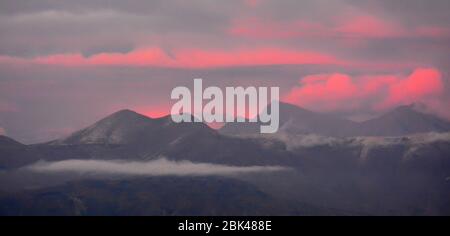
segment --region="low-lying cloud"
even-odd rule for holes
[[[74,159],[52,162],[42,161],[31,165],[26,168],[35,172],[50,173],[59,173],[63,172],[68,173],[93,174],[104,175],[125,175],[148,176],[166,176],[170,175],[179,176],[196,176],[215,175],[223,176],[240,174],[266,172],[273,172],[287,170],[288,168],[280,166],[234,166],[205,163],[195,163],[188,161],[171,161],[164,158],[150,161],[134,161],[112,160],[82,160]]]
[[[338,138],[340,137],[331,137],[314,134],[295,134],[281,133],[273,135],[268,135],[267,137],[282,141],[286,146],[288,150],[293,150],[305,148],[312,148],[322,146],[339,146],[366,147],[381,147],[399,145],[413,147],[424,145],[427,145],[438,142],[442,142],[446,143],[450,142],[450,132],[441,133],[429,132],[430,133],[425,133],[397,136],[368,136],[346,137]]]

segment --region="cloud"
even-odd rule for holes
[[[204,163],[195,163],[188,161],[171,161],[163,158],[163,159],[148,161],[134,161],[112,160],[78,160],[74,159],[54,162],[39,162],[27,167],[27,169],[37,172],[54,172],[52,173],[67,172],[100,175],[127,175],[150,176],[165,176],[169,175],[182,176],[193,176],[214,175],[224,176],[240,174],[264,172],[270,172],[287,170],[288,168],[277,166],[233,166]]]
[[[0,127],[0,135],[6,135],[6,130],[2,127]]]
[[[249,7],[252,8],[258,7],[261,4],[262,0],[244,0],[244,4]]]
[[[54,1],[39,0],[34,3],[11,1],[2,1],[2,7],[0,11],[0,31],[3,32],[0,47],[0,53],[10,55],[34,56],[55,53],[67,53],[80,52],[86,54],[106,48],[106,52],[116,52],[139,47],[157,44],[169,45],[173,41],[178,45],[182,43],[189,45],[188,39],[192,37],[215,38],[217,33],[226,22],[226,15],[238,7],[243,8],[240,2],[217,4],[208,3],[202,0],[188,2],[178,1],[168,4],[164,1],[135,1],[131,3],[125,3],[121,1],[108,1],[108,6],[105,6],[104,1],[86,1],[76,4],[62,0],[55,4]]]
[[[405,29],[391,22],[386,21],[374,16],[370,15],[360,15],[358,16],[349,18],[348,20],[335,28],[335,32],[342,35],[346,37],[352,37],[375,38],[379,38],[400,37],[405,35]]]
[[[407,29],[394,23],[384,20],[372,15],[360,15],[356,16],[342,16],[343,20],[335,22],[329,22],[325,23],[316,21],[312,21],[299,18],[294,20],[282,21],[272,20],[257,18],[239,19],[234,21],[229,31],[231,35],[251,38],[264,39],[284,39],[312,37],[315,38],[324,38],[328,37],[335,38],[382,38],[403,37],[407,36]],[[421,36],[430,36],[427,34],[421,34]]]
[[[389,93],[385,101],[378,105],[382,107],[391,107],[400,104],[406,104],[430,98],[433,99],[436,95],[440,95],[444,89],[441,72],[437,70],[432,68],[418,68],[410,75],[407,78],[395,81],[393,80],[389,85]]]
[[[19,109],[16,104],[15,104],[8,102],[4,101],[0,101],[0,112],[18,112],[19,110]]]
[[[265,18],[259,18],[255,17],[251,18],[236,19],[232,21],[232,24],[228,30],[228,34],[233,36],[257,39],[282,39],[315,38],[346,39],[350,38],[357,39],[365,39],[416,38],[450,38],[450,28],[439,25],[420,25],[408,26],[399,22],[390,21],[374,15],[366,14],[359,14],[351,16],[344,15],[340,17],[341,19],[324,23],[325,22],[313,21],[302,18],[286,20],[272,20]],[[353,40],[349,42],[358,42]]]
[[[361,149],[359,156],[361,161],[367,161],[370,153],[375,149],[387,147],[398,146],[407,147],[407,151],[403,154],[404,159],[410,156],[421,147],[435,143],[446,143],[450,142],[450,132],[442,133],[428,132],[430,133],[425,133],[401,136],[383,137],[370,136],[350,137],[340,138],[324,136],[313,134],[300,135],[298,134],[286,134],[288,133],[271,135],[267,136],[267,138],[280,140],[286,144],[288,150],[294,151],[298,149],[305,149],[323,146],[327,146],[340,147],[344,146],[357,147]]]
[[[446,38],[450,38],[450,29],[449,27],[435,26],[419,26],[415,31],[417,32],[415,32],[418,36],[432,38],[439,39]]]
[[[287,21],[271,21],[266,19],[252,18],[247,19],[241,19],[235,20],[227,32],[233,36],[252,38],[257,39],[287,39],[303,37],[318,37],[333,36],[333,31],[320,23],[316,23],[303,20]]]
[[[416,102],[420,102],[426,105],[435,106],[439,101],[444,89],[442,74],[438,69],[432,68],[416,68],[410,75],[406,76],[393,74],[391,75],[367,75],[351,77],[350,75],[337,73],[331,74],[319,74],[307,76],[303,78],[299,81],[299,85],[295,86],[284,98],[285,101],[315,110],[336,111],[360,109],[364,106],[368,106],[375,110],[382,110],[391,108],[400,105],[410,104]]]
[[[350,76],[343,74],[336,73],[334,74],[323,74],[307,76],[300,81],[300,86],[293,88],[287,98],[288,101],[296,101],[304,105],[314,104],[323,108],[332,110],[344,105],[341,101],[350,101],[358,91],[357,85],[353,83],[352,79]]]
[[[323,65],[341,65],[347,63],[329,55],[323,53],[291,50],[275,48],[221,50],[189,49],[174,50],[170,55],[160,48],[154,46],[153,48],[139,49],[126,53],[102,53],[96,54],[86,57],[81,54],[59,54],[36,57],[31,59],[25,58],[6,56],[0,56],[0,63],[15,64],[25,64],[29,63],[36,64],[52,65],[73,66],[149,66],[177,68],[200,68],[242,66],[267,65],[312,65],[316,64]]]
[[[286,148],[290,151],[294,151],[297,149],[307,148],[311,148],[321,146],[333,146],[342,145],[346,142],[347,138],[339,138],[327,136],[323,136],[315,134],[302,134],[280,133],[269,135],[265,136],[269,139],[274,139],[279,140],[286,144]]]

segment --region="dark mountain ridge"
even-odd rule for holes
[[[25,146],[25,145],[9,137],[2,135],[0,135],[0,148],[20,148]]]

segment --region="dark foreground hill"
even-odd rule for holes
[[[215,215],[305,215],[332,214],[329,210],[325,211],[305,204],[295,206],[291,206],[286,202],[277,200],[247,183],[231,179],[211,177],[187,177],[183,178],[169,177],[157,177],[153,178],[140,178],[121,180],[87,180],[75,182],[70,182],[60,186],[0,196],[0,215],[123,215],[160,215],[164,216],[179,215],[185,216],[190,215],[196,216]]]

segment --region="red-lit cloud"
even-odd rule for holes
[[[410,75],[405,79],[399,80],[389,84],[388,96],[380,105],[379,103],[380,108],[391,107],[400,104],[405,104],[412,103],[418,101],[426,101],[430,99],[434,99],[443,92],[443,87],[444,87],[441,74],[438,70],[434,69],[426,68],[420,68],[422,69],[417,69]]]
[[[127,53],[101,53],[86,57],[80,54],[67,54],[51,55],[28,59],[4,56],[0,56],[0,63],[31,63],[52,65],[75,66],[89,66],[108,65],[131,66],[151,66],[181,68],[200,68],[221,67],[242,66],[265,65],[280,65],[284,64],[299,65],[307,64],[314,65],[342,65],[347,62],[338,59],[333,56],[322,53],[314,52],[308,52],[284,49],[272,48],[253,49],[231,50],[232,51],[222,50],[184,49],[175,51],[170,55],[159,48],[151,48],[147,49],[140,49]]]
[[[376,110],[382,110],[391,108],[396,106],[419,102],[436,106],[443,92],[443,80],[441,72],[434,68],[417,68],[409,76],[397,75],[393,75],[361,76],[353,77],[343,74],[323,74],[306,76],[299,81],[299,85],[295,87],[284,97],[284,101],[315,110],[326,111],[338,111],[364,108],[363,106]]]
[[[287,101],[302,106],[311,106],[312,104],[326,110],[334,110],[340,108],[344,105],[347,106],[348,102],[352,100],[357,92],[358,94],[358,87],[353,82],[349,75],[335,73],[337,74],[325,74],[306,76],[300,82],[300,86],[293,88],[286,98]],[[346,104],[342,102],[346,100]]]
[[[335,28],[335,32],[344,36],[351,37],[376,38],[380,38],[399,37],[405,35],[405,29],[391,22],[386,21],[370,15],[362,15],[350,19]]]

